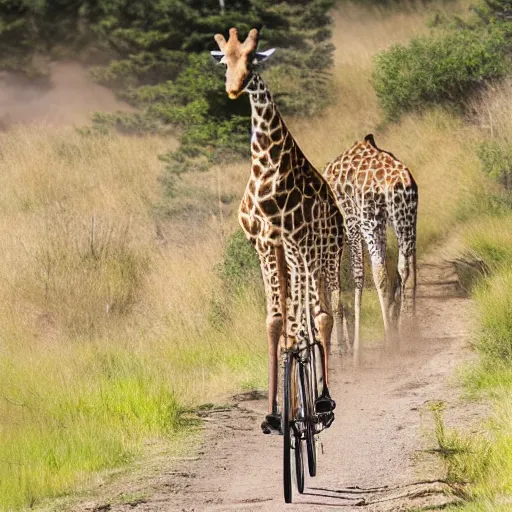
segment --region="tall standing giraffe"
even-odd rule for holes
[[[328,387],[328,352],[333,326],[333,307],[340,312],[339,291],[339,270],[343,239],[343,219],[328,183],[306,158],[287,128],[267,87],[253,66],[269,57],[275,51],[257,52],[258,30],[252,29],[244,43],[239,42],[236,28],[230,28],[228,42],[221,33],[214,36],[221,51],[211,52],[213,57],[226,67],[226,90],[229,98],[236,99],[244,92],[249,94],[252,113],[252,127],[251,146],[252,160],[250,176],[239,210],[239,221],[247,237],[255,248],[259,256],[267,300],[267,327],[269,370],[269,413],[262,424],[262,429],[266,434],[280,429],[277,396],[278,358],[281,346],[291,347],[295,344],[313,344],[318,338],[323,347],[324,390],[316,402],[316,412],[328,412],[334,409],[335,403],[330,397]]]
[[[418,200],[418,188],[409,169],[392,154],[378,148],[372,134],[368,134],[363,142],[358,142],[325,167],[324,175],[335,193],[339,207],[344,216],[348,242],[351,250],[351,265],[355,288],[355,300],[354,351],[357,355],[359,348],[359,328],[362,293],[364,282],[363,239],[366,243],[371,260],[374,281],[378,292],[382,313],[386,337],[390,338],[392,329],[398,322],[405,304],[406,283],[412,266],[413,289],[412,294],[413,312],[415,311],[416,295],[416,231]],[[386,267],[386,227],[389,220],[397,238],[399,251],[396,280],[390,298],[388,277]]]

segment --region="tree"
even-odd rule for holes
[[[330,43],[330,18],[328,12],[336,0],[232,0],[228,2],[213,0],[51,0],[0,0],[0,48],[4,50],[0,67],[19,70],[29,75],[44,75],[44,69],[39,69],[35,54],[51,58],[78,54],[88,64],[97,64],[90,70],[97,81],[115,90],[119,96],[140,109],[136,114],[96,114],[95,121],[97,129],[115,129],[140,133],[170,129],[181,133],[182,145],[179,151],[165,156],[169,170],[169,191],[176,175],[186,171],[206,168],[209,164],[234,155],[246,155],[249,135],[249,108],[246,100],[229,101],[223,91],[222,74],[209,59],[208,51],[215,48],[213,34],[236,25],[242,36],[254,27],[262,29],[261,47],[274,46],[279,48],[266,74],[283,113],[306,115],[314,114],[328,103],[330,90],[328,71],[332,64],[333,47]]]

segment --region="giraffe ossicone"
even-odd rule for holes
[[[252,29],[244,42],[239,42],[237,29],[230,28],[228,41],[221,33],[214,36],[221,52],[212,52],[212,56],[226,67],[226,90],[229,97],[236,100],[243,92],[249,94],[251,106],[251,169],[248,183],[239,208],[239,221],[246,235],[257,251],[260,261],[267,301],[267,327],[269,370],[269,413],[262,427],[268,431],[279,427],[279,412],[277,398],[277,374],[279,352],[291,347],[320,342],[324,349],[322,393],[317,400],[317,411],[334,410],[335,402],[329,397],[327,360],[333,325],[333,313],[339,317],[343,311],[339,297],[340,263],[343,245],[343,219],[332,190],[324,178],[307,159],[292,136],[280,114],[267,86],[254,68],[258,62],[269,57],[274,51],[257,52],[258,30]]]

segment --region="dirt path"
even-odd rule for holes
[[[334,381],[331,390],[337,401],[336,420],[332,427],[322,435],[324,453],[319,455],[318,477],[306,481],[307,489],[302,496],[295,494],[293,505],[283,505],[281,481],[282,437],[261,435],[259,425],[265,410],[265,399],[254,395],[238,397],[233,407],[205,413],[206,427],[204,441],[195,459],[163,464],[146,473],[144,479],[134,478],[120,493],[134,499],[109,500],[109,504],[90,502],[79,510],[196,511],[248,510],[261,511],[298,510],[321,511],[333,508],[381,511],[441,506],[454,499],[446,494],[447,486],[442,483],[443,471],[428,450],[436,447],[434,439],[426,434],[430,429],[429,401],[446,401],[446,416],[449,424],[469,424],[476,413],[458,399],[461,390],[455,389],[452,377],[455,367],[471,354],[467,348],[467,337],[471,319],[471,302],[461,296],[451,264],[426,259],[420,267],[418,322],[414,335],[398,350],[375,348],[364,350],[361,367],[355,368],[344,358],[332,358]]]

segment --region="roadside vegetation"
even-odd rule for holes
[[[509,510],[512,493],[512,313],[512,194],[511,178],[512,120],[512,89],[510,59],[511,54],[512,6],[507,0],[488,0],[473,8],[473,15],[465,20],[456,19],[444,20],[440,29],[429,36],[414,39],[406,45],[397,45],[377,57],[374,78],[376,91],[388,119],[399,120],[406,112],[429,111],[439,105],[458,116],[464,124],[477,130],[471,151],[478,159],[479,179],[471,184],[473,200],[459,203],[456,215],[460,252],[457,265],[462,284],[474,298],[477,311],[477,321],[473,344],[479,356],[478,361],[464,373],[464,379],[469,399],[484,399],[490,402],[493,411],[484,424],[468,426],[467,430],[447,429],[443,423],[441,410],[436,412],[437,436],[441,453],[447,464],[449,482],[466,503],[454,509],[468,511]]]
[[[211,46],[211,33],[235,23],[242,31],[265,18],[264,43],[278,45],[275,63],[264,72],[297,140],[318,169],[369,132],[374,132],[379,146],[391,150],[411,168],[420,187],[419,251],[420,255],[455,231],[460,232],[465,259],[483,263],[472,290],[481,311],[481,336],[476,342],[483,363],[468,374],[468,390],[493,397],[497,412],[480,438],[457,435],[468,448],[449,459],[451,479],[464,483],[464,496],[489,504],[510,490],[512,433],[508,427],[512,410],[506,387],[512,384],[510,319],[512,242],[509,192],[512,137],[512,87],[504,75],[508,49],[494,42],[509,26],[489,16],[490,3],[476,15],[468,12],[468,2],[436,2],[340,3],[333,12],[334,26],[325,17],[332,2],[256,2],[241,2],[222,19],[218,2],[207,3],[213,13],[201,24],[195,2],[79,2],[57,12],[78,30],[70,42],[58,31],[48,33],[49,21],[57,15],[47,3],[27,4],[18,24],[10,1],[3,4],[3,43],[19,38],[26,43],[2,65],[45,80],[45,62],[73,50],[94,67],[93,76],[141,109],[142,115],[96,116],[93,127],[77,132],[66,128],[18,127],[0,135],[2,182],[0,196],[2,261],[0,273],[0,510],[20,510],[87,486],[98,471],[123,465],[142,453],[147,440],[171,440],[195,427],[191,408],[237,391],[266,387],[266,355],[264,302],[255,254],[236,230],[236,209],[247,179],[247,162],[238,158],[248,150],[248,104],[244,101],[226,103],[221,74],[202,54]],[[485,50],[471,52],[472,64],[461,69],[447,64],[457,98],[442,80],[431,85],[436,94],[411,95],[426,75],[416,76],[439,57],[460,64],[460,44],[476,30]],[[363,336],[368,344],[380,339],[380,309],[371,285],[364,297]],[[198,36],[172,26],[159,10],[171,7],[181,13],[176,20],[189,20]],[[172,153],[169,132],[179,140],[181,149]],[[304,34],[299,29],[305,22],[314,23]],[[305,80],[282,80],[291,73]],[[240,18],[237,9],[251,14]],[[141,18],[151,30],[142,29]]]
[[[157,228],[151,207],[161,199],[161,166],[155,156],[167,143],[159,137],[98,136],[84,137],[68,129],[47,132],[43,127],[20,127],[0,136],[3,187],[0,196],[3,256],[0,268],[0,308],[2,319],[0,330],[0,509],[15,510],[38,503],[43,497],[65,493],[96,471],[126,463],[139,453],[146,439],[172,436],[193,426],[184,414],[191,407],[230,392],[264,386],[266,368],[262,301],[256,290],[230,297],[224,277],[211,263],[222,260],[224,250],[220,227],[213,222],[201,238],[185,237],[177,226],[168,240],[165,227]]]

